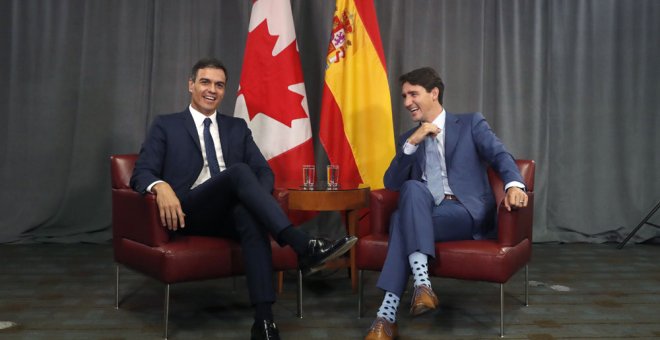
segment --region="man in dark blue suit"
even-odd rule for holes
[[[313,239],[293,226],[272,195],[275,176],[254,141],[245,120],[218,114],[217,109],[223,98],[227,79],[227,70],[218,59],[199,60],[193,67],[189,81],[190,106],[182,112],[156,117],[142,146],[131,181],[131,186],[138,192],[151,192],[155,194],[162,224],[174,233],[231,237],[239,238],[243,250],[246,274],[251,303],[255,306],[255,320],[251,332],[252,339],[279,339],[278,329],[273,321],[272,305],[276,299],[272,278],[273,272],[269,233],[282,245],[290,245],[299,256],[300,269],[306,274],[317,270],[327,261],[342,255],[354,245],[356,237],[348,236],[338,240]]]
[[[435,258],[434,243],[443,241],[490,238],[496,234],[492,227],[495,223],[496,204],[487,176],[487,166],[493,167],[505,183],[506,196],[504,204],[509,209],[526,206],[527,202],[524,183],[512,156],[492,131],[481,113],[455,114],[447,113],[442,106],[444,83],[433,68],[420,68],[400,76],[404,105],[410,112],[413,120],[420,124],[399,137],[395,156],[384,176],[384,182],[387,189],[400,191],[398,207],[391,219],[388,253],[377,286],[385,291],[385,297],[366,339],[391,339],[397,336],[396,312],[409,275],[413,273],[414,287],[410,310],[411,315],[418,315],[438,307],[438,299],[431,287],[427,269],[428,257]]]

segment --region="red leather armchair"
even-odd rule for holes
[[[531,258],[532,238],[532,226],[534,203],[534,185],[535,163],[531,160],[516,160],[526,186],[529,202],[527,208],[507,211],[502,203],[504,194],[502,181],[491,168],[488,172],[489,180],[499,204],[497,217],[498,223],[498,238],[490,240],[470,240],[446,242],[439,242],[435,244],[436,260],[429,262],[429,275],[458,279],[494,282],[500,284],[500,336],[504,335],[503,302],[504,284],[521,268],[525,267],[525,305],[528,305],[528,264]],[[371,217],[370,224],[362,224],[358,233],[359,240],[356,247],[356,263],[358,270],[358,314],[362,316],[362,299],[363,293],[362,276],[364,270],[380,271],[384,263],[388,245],[390,216],[397,207],[398,193],[384,189],[372,191],[370,203]]]
[[[112,203],[112,221],[114,257],[116,264],[116,291],[115,308],[119,308],[119,292],[120,264],[165,283],[164,328],[164,338],[167,338],[170,284],[191,281],[229,277],[243,274],[243,265],[239,243],[235,240],[213,237],[171,235],[160,225],[158,210],[154,195],[150,194],[143,195],[131,190],[129,182],[137,157],[134,153],[127,155],[115,155],[111,157]],[[278,271],[294,269],[298,269],[297,254],[289,247],[280,247],[276,242],[271,241],[274,269]],[[297,313],[302,318],[301,284],[302,275],[298,270]],[[275,195],[282,207],[286,208],[286,193],[277,191]]]

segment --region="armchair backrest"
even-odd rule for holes
[[[115,155],[111,156],[111,181],[113,189],[131,189],[130,184],[130,178],[131,178],[135,163],[137,159],[137,154],[127,154],[123,155]]]

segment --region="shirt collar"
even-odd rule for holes
[[[217,115],[217,111],[212,114],[213,115],[207,116],[205,115],[193,108],[192,105],[189,105],[189,110],[191,114],[196,126],[203,126],[203,121],[204,123],[205,118],[210,118],[213,124],[217,124],[216,115]]]
[[[445,133],[444,132],[445,123],[446,119],[446,112],[444,108],[443,108],[441,112],[432,123],[437,126],[441,129],[441,134]]]

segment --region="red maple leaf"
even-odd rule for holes
[[[290,127],[293,120],[308,117],[301,104],[303,96],[288,89],[290,85],[302,83],[303,78],[299,55],[294,41],[276,56],[272,56],[273,47],[277,40],[277,36],[269,35],[266,19],[249,34],[246,45],[244,61],[241,74],[239,95],[244,95],[250,121],[257,113],[262,113]]]

